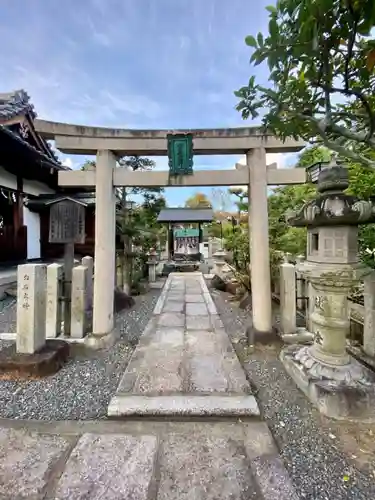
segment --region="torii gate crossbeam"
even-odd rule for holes
[[[160,186],[247,186],[249,191],[249,215],[251,211],[251,242],[250,247],[252,302],[252,319],[254,329],[260,332],[269,332],[272,328],[272,321],[268,225],[267,185],[298,184],[307,181],[304,169],[275,169],[267,166],[265,153],[299,152],[306,145],[303,141],[290,138],[282,140],[265,131],[255,127],[224,129],[186,130],[130,130],[83,126],[35,120],[35,128],[45,139],[54,139],[57,148],[68,154],[97,154],[96,171],[67,171],[59,173],[59,185],[67,187],[80,186],[96,188],[94,305],[93,316],[93,344],[102,345],[113,329],[114,321],[113,312],[115,249],[115,186],[141,186],[145,187]],[[195,171],[193,175],[184,176],[175,180],[170,179],[169,172],[130,172],[122,168],[116,168],[116,157],[127,155],[167,156],[167,136],[172,133],[187,133],[193,136],[194,154],[206,155],[231,154],[246,154],[246,165],[231,170]]]

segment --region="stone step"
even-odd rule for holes
[[[155,396],[132,395],[128,393],[118,393],[111,400],[107,411],[108,417],[116,418],[145,417],[166,417],[170,418],[199,417],[259,417],[260,413],[258,405],[254,396],[245,394],[205,395],[173,394],[169,395]]]

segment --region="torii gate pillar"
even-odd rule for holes
[[[247,164],[249,171],[249,199],[249,210],[250,254],[252,302],[252,309],[253,327],[255,331],[262,333],[269,333],[272,329],[272,310],[269,244],[268,207],[267,194],[267,174],[266,151],[262,147],[248,151],[247,156]]]
[[[114,324],[114,298],[115,276],[115,243],[116,209],[115,193],[113,183],[113,173],[116,166],[116,158],[112,152],[107,150],[99,150],[97,153],[96,170],[96,203],[95,226],[94,294],[93,313],[93,337],[99,337],[107,335],[113,330]]]

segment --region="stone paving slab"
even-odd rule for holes
[[[52,478],[60,460],[67,454],[71,445],[68,439],[54,435],[44,435],[33,433],[28,433],[22,430],[5,429],[0,428],[0,498],[9,500],[20,499],[44,498],[47,492],[48,481]]]
[[[85,434],[79,439],[66,464],[65,469],[57,485],[55,496],[55,500],[99,500],[103,499],[110,500],[126,499],[147,500],[152,483],[158,443],[155,436],[144,436],[136,437],[125,435],[105,435]]]
[[[164,415],[180,417],[186,415],[194,416],[209,415],[219,416],[221,403],[223,415],[237,414],[259,415],[259,411],[244,372],[223,326],[201,273],[194,273],[182,275],[172,273],[167,280],[151,319],[144,332],[130,362],[108,407],[108,416],[120,418],[135,415],[159,416]],[[176,292],[182,301],[174,300]]]
[[[259,499],[259,492],[248,461],[243,443],[226,437],[208,436],[198,433],[190,435],[168,435],[165,444],[165,450],[161,458],[160,483],[159,487],[158,500],[226,500],[231,499],[242,500]]]
[[[21,425],[30,429],[0,428],[0,500],[97,500],[101,499],[164,500],[298,500],[292,484],[266,425],[260,422],[250,422],[246,419],[242,422],[153,422],[147,421],[113,422],[109,421],[79,422],[15,422],[14,426]]]

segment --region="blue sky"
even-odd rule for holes
[[[246,83],[251,74],[256,74],[265,84],[267,77],[267,68],[251,68],[248,62],[251,54],[244,42],[245,35],[266,31],[268,14],[265,8],[272,0],[68,0],[59,0],[1,0],[0,36],[7,49],[0,52],[0,92],[23,88],[29,93],[40,118],[81,124],[130,128],[207,128],[253,125],[257,123],[242,121],[240,114],[234,108],[236,101],[233,91]],[[226,156],[195,157],[195,168],[231,168],[240,157]],[[170,206],[179,205],[194,191],[205,191],[201,189],[168,189],[167,199]],[[269,161],[278,161],[280,167],[294,163],[295,155],[269,155]],[[75,169],[83,162],[82,157],[63,157],[65,162]],[[167,158],[156,158],[158,169],[166,169]]]

